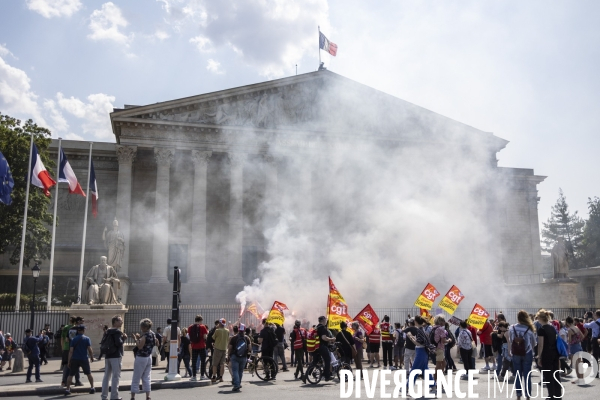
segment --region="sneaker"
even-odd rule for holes
[[[201,381],[209,379],[205,376],[203,374],[200,378]]]
[[[12,369],[13,368],[9,366],[7,369],[7,371]]]
[[[481,369],[484,371],[490,371],[490,367],[488,366],[486,366]]]
[[[198,380],[196,376],[192,376],[190,379],[190,381],[198,381]]]
[[[84,386],[82,382],[78,381],[80,382],[76,382],[74,386],[76,387],[80,387]]]
[[[33,382],[29,379],[26,379],[25,383],[31,383]]]
[[[460,379],[463,380],[468,380],[468,376],[466,375],[462,375]]]
[[[217,379],[216,381],[216,378],[211,378],[211,383],[216,383]]]
[[[71,394],[70,390],[68,388],[66,391],[65,389],[64,395],[67,396]]]
[[[95,394],[96,390],[95,392],[95,388],[92,387],[89,391],[89,394]]]
[[[222,383],[223,382],[223,378],[221,378],[223,377],[219,378],[219,382]]]
[[[39,383],[44,381],[41,379],[36,379],[36,383]]]
[[[232,390],[233,391],[235,392],[240,391],[240,387],[238,386],[234,386]]]
[[[301,379],[304,384],[308,383],[307,382],[307,379],[305,375],[302,375],[300,379]]]

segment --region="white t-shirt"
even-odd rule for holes
[[[163,340],[167,345],[165,348],[165,352],[169,352],[169,345],[171,338],[171,326],[169,325],[163,329]],[[177,329],[177,337],[178,339],[181,335],[181,330],[178,326]]]

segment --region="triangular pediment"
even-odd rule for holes
[[[494,141],[501,148],[508,142],[487,133],[328,71],[310,73],[212,93],[143,106],[129,106],[111,113],[111,121],[158,124],[171,123],[190,126],[240,127],[261,130],[298,130],[337,135],[378,137],[401,140],[452,141],[472,137]]]

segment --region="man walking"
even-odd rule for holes
[[[275,362],[279,362],[278,359],[280,359],[283,367],[282,372],[288,372],[284,350],[285,351],[284,341],[285,337],[285,332],[286,332],[284,327],[276,323],[275,334],[277,338],[277,344],[274,350],[274,356]]]
[[[295,374],[294,372],[295,379],[298,379],[304,375],[303,364],[304,353],[306,348],[306,333],[305,329],[301,327],[301,320],[296,320],[293,330],[290,336],[296,363],[297,364]]]
[[[192,352],[191,356],[192,358],[192,374],[191,381],[197,381],[198,359],[200,359],[200,367],[201,375],[200,380],[206,379],[206,359],[207,355],[206,348],[206,341],[208,334],[208,330],[206,326],[202,324],[203,318],[200,314],[195,317],[195,323],[187,328],[190,339]]]
[[[35,374],[36,382],[42,382],[40,374],[40,351],[38,345],[42,338],[32,336],[32,330],[26,328],[24,341],[23,350],[28,359],[29,364],[27,372],[26,383],[31,383],[32,370],[35,366]]]
[[[324,378],[326,382],[332,380],[331,373],[331,359],[330,352],[328,344],[336,341],[335,337],[331,333],[327,327],[327,317],[323,316],[318,317],[317,334],[320,340],[319,350],[316,352],[321,358],[323,360]],[[318,360],[313,361],[317,362]]]
[[[102,392],[101,399],[108,400],[109,380],[111,389],[111,400],[120,400],[118,391],[120,382],[122,363],[123,351],[123,345],[128,336],[121,331],[123,320],[121,316],[117,315],[112,318],[112,327],[107,330],[101,342],[101,350],[105,355],[105,370],[102,385]]]
[[[169,366],[171,361],[170,352],[171,330],[171,325],[172,321],[169,317],[167,320],[167,325],[164,330],[163,341],[163,348],[167,359],[167,363],[165,373],[169,373]],[[177,347],[180,348],[181,338],[181,330],[178,325],[177,330]],[[177,358],[175,355],[174,359],[177,360]]]
[[[598,363],[600,356],[600,309],[595,311],[595,315],[596,321],[591,321],[583,325],[585,329],[591,330],[591,340],[592,354]],[[600,377],[600,373],[596,377]]]
[[[268,357],[272,359],[275,346],[277,345],[277,340],[273,329],[271,324],[267,324],[265,319],[263,319],[263,328],[260,333],[258,338],[258,342],[261,346],[262,354],[263,357]],[[268,367],[265,373],[267,380],[271,380],[275,381],[277,373],[274,367]],[[272,371],[274,375],[270,376]]]
[[[86,375],[91,386],[89,393],[94,395],[95,391],[93,377],[91,374],[90,363],[94,361],[93,352],[90,338],[84,335],[86,327],[82,325],[76,326],[76,337],[71,340],[70,349],[68,357],[68,367],[70,371],[65,392],[65,395],[71,395],[70,388],[74,377],[81,367],[84,374]]]
[[[224,317],[219,320],[219,327],[215,331],[213,336],[214,342],[214,348],[212,362],[213,374],[212,383],[218,382],[223,382],[224,366],[229,339],[229,331],[226,327],[227,322]]]
[[[243,372],[249,355],[251,351],[251,343],[249,338],[245,334],[244,329],[244,325],[242,324],[239,329],[238,326],[233,326],[234,336],[229,340],[228,351],[228,359],[231,363],[231,373],[233,380],[233,391],[240,391]]]
[[[70,343],[72,339],[76,336],[76,325],[83,323],[83,318],[79,317],[70,317],[70,323],[64,326],[61,332],[62,353],[62,357],[63,373],[61,386],[66,387],[67,379],[70,374],[68,363],[68,359],[70,348]],[[80,379],[79,371],[77,371],[75,375],[75,386],[82,386]]]

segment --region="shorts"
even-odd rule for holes
[[[445,360],[445,350],[443,349],[436,348],[435,352],[436,362],[440,362]]]
[[[581,344],[582,343],[578,343],[574,344],[571,344],[569,347],[569,354],[572,355],[573,355],[578,352],[583,351]]]
[[[222,364],[224,364],[226,356],[226,352],[222,350],[216,349],[214,349],[212,357],[212,363],[213,367],[215,366],[219,366]]]
[[[9,361],[12,359],[12,355],[13,354],[6,351],[0,356],[0,360],[6,362],[4,361]]]
[[[77,360],[71,359],[70,369],[69,367],[70,372],[69,374],[71,377],[76,375],[76,374],[79,370],[80,366],[85,375],[90,375],[91,373],[90,364],[89,360]]]
[[[404,346],[394,346],[393,351],[394,358],[395,357],[401,357],[402,355],[403,350]]]
[[[370,343],[366,343],[366,345],[365,350],[367,354],[371,353],[371,345]]]
[[[370,349],[370,353],[373,353],[378,354],[380,349],[380,345],[378,342],[377,344],[373,343],[369,343]]]
[[[493,354],[492,345],[484,344],[484,357],[493,357]]]

